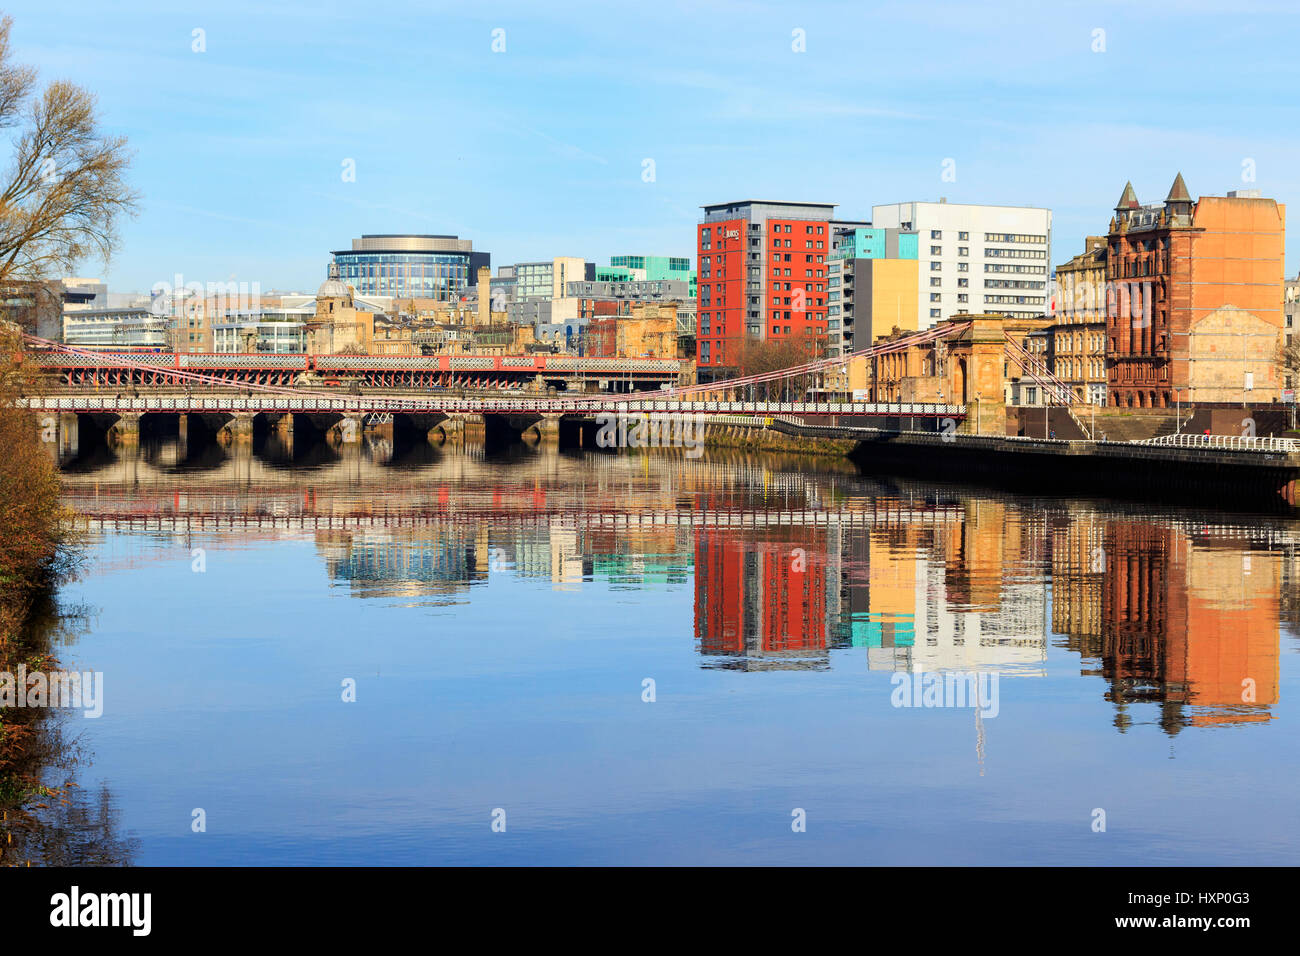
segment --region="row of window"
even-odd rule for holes
[[[985,258],[1043,259],[1047,257],[1046,251],[1042,250],[1018,249],[985,248]]]
[[[1044,244],[1047,242],[1047,237],[1043,235],[999,233],[984,233],[984,241],[989,242],[1021,243]]]
[[[805,233],[808,235],[823,235],[825,231],[825,225],[810,225],[805,225]],[[792,224],[773,224],[771,228],[772,233],[784,232],[788,234],[793,231]]]
[[[805,278],[820,278],[824,277],[824,270],[819,269],[815,270],[809,269],[805,269]],[[791,276],[791,269],[787,268],[783,270],[780,268],[773,268],[772,273],[773,277],[779,277],[783,276],[787,277]],[[758,269],[752,269],[750,273],[752,278],[757,278],[759,274]]]
[[[984,268],[984,273],[1002,273],[1046,275],[1046,266],[1037,266],[1013,264],[997,264],[985,263]]]
[[[990,295],[986,295],[983,297],[985,304],[1005,304],[1040,305],[1045,303],[1045,297],[1041,296]]]
[[[792,240],[788,239],[774,238],[772,241],[773,248],[792,248]],[[824,249],[824,241],[820,240],[815,240],[815,247],[813,240],[806,240],[804,249]]]
[[[986,278],[983,282],[983,288],[1024,289],[1043,290],[1046,286],[1045,282],[1039,281],[990,279]],[[942,287],[942,277],[932,276],[929,285],[933,288]],[[957,278],[957,288],[968,288],[970,280],[966,278]]]
[[[797,300],[801,298],[799,295],[782,297],[780,296],[772,296],[771,305],[798,305]],[[822,306],[826,303],[822,297],[807,297],[803,297],[805,309],[800,309],[805,311],[807,306]]]
[[[1104,348],[1104,337],[1102,333],[1090,333],[1086,335],[1077,332],[1073,333],[1055,333],[1055,350],[1058,352],[1081,351],[1086,343],[1088,350],[1099,351]]]
[[[810,291],[816,291],[818,292],[825,291],[824,283],[817,282],[815,283],[804,283],[802,287]],[[772,282],[771,287],[772,291],[780,291],[784,286],[784,290],[791,291],[794,284],[787,282],[783,284],[780,282]]]
[[[1096,357],[1085,360],[1079,359],[1055,359],[1053,373],[1067,380],[1078,380],[1084,377],[1085,367],[1088,379],[1100,379],[1105,377],[1105,371],[1104,360]]]

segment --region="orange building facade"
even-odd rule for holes
[[[1128,183],[1113,216],[1108,236],[1106,346],[1108,403],[1122,407],[1163,408],[1182,402],[1275,401],[1281,388],[1278,354],[1283,324],[1285,205],[1243,190],[1222,197],[1204,196],[1193,202],[1180,174],[1163,203],[1143,206]]]

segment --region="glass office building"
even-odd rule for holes
[[[396,298],[423,298],[454,302],[475,285],[478,267],[490,267],[490,255],[485,252],[474,252],[470,240],[447,235],[385,235],[364,235],[352,241],[352,249],[332,252],[341,280],[354,288],[356,294],[366,296],[390,296]]]
[[[696,272],[691,267],[691,259],[683,257],[632,255],[611,256],[609,269],[604,269],[606,276],[601,275],[602,268],[597,269],[596,279],[609,281],[646,280],[676,280],[689,282],[691,298],[696,296]],[[627,275],[620,276],[615,273],[622,269]]]

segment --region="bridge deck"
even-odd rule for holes
[[[766,418],[785,415],[806,416],[854,416],[964,419],[964,406],[916,403],[695,401],[611,396],[486,398],[441,395],[427,392],[404,395],[295,396],[286,394],[248,396],[77,394],[30,396],[18,401],[33,411],[72,413],[217,413],[240,414],[277,413],[337,413],[341,414],[396,413],[589,415],[627,413],[736,415]]]

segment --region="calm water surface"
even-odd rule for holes
[[[67,500],[88,527],[89,569],[62,597],[84,613],[78,633],[55,650],[64,666],[104,674],[104,716],[65,721],[80,755],[76,778],[128,843],[127,862],[142,864],[711,863],[1276,864],[1300,861],[1295,811],[1300,753],[1295,585],[1300,524],[1283,518],[1073,500],[1015,498],[992,491],[860,475],[851,465],[712,453],[698,460],[509,448],[449,450],[375,443],[339,452],[322,445],[297,455],[210,447],[185,456],[174,442],[113,454],[102,448],[66,465]],[[902,680],[928,674],[974,674],[992,699],[899,707]],[[206,833],[191,830],[196,807],[206,814]]]

